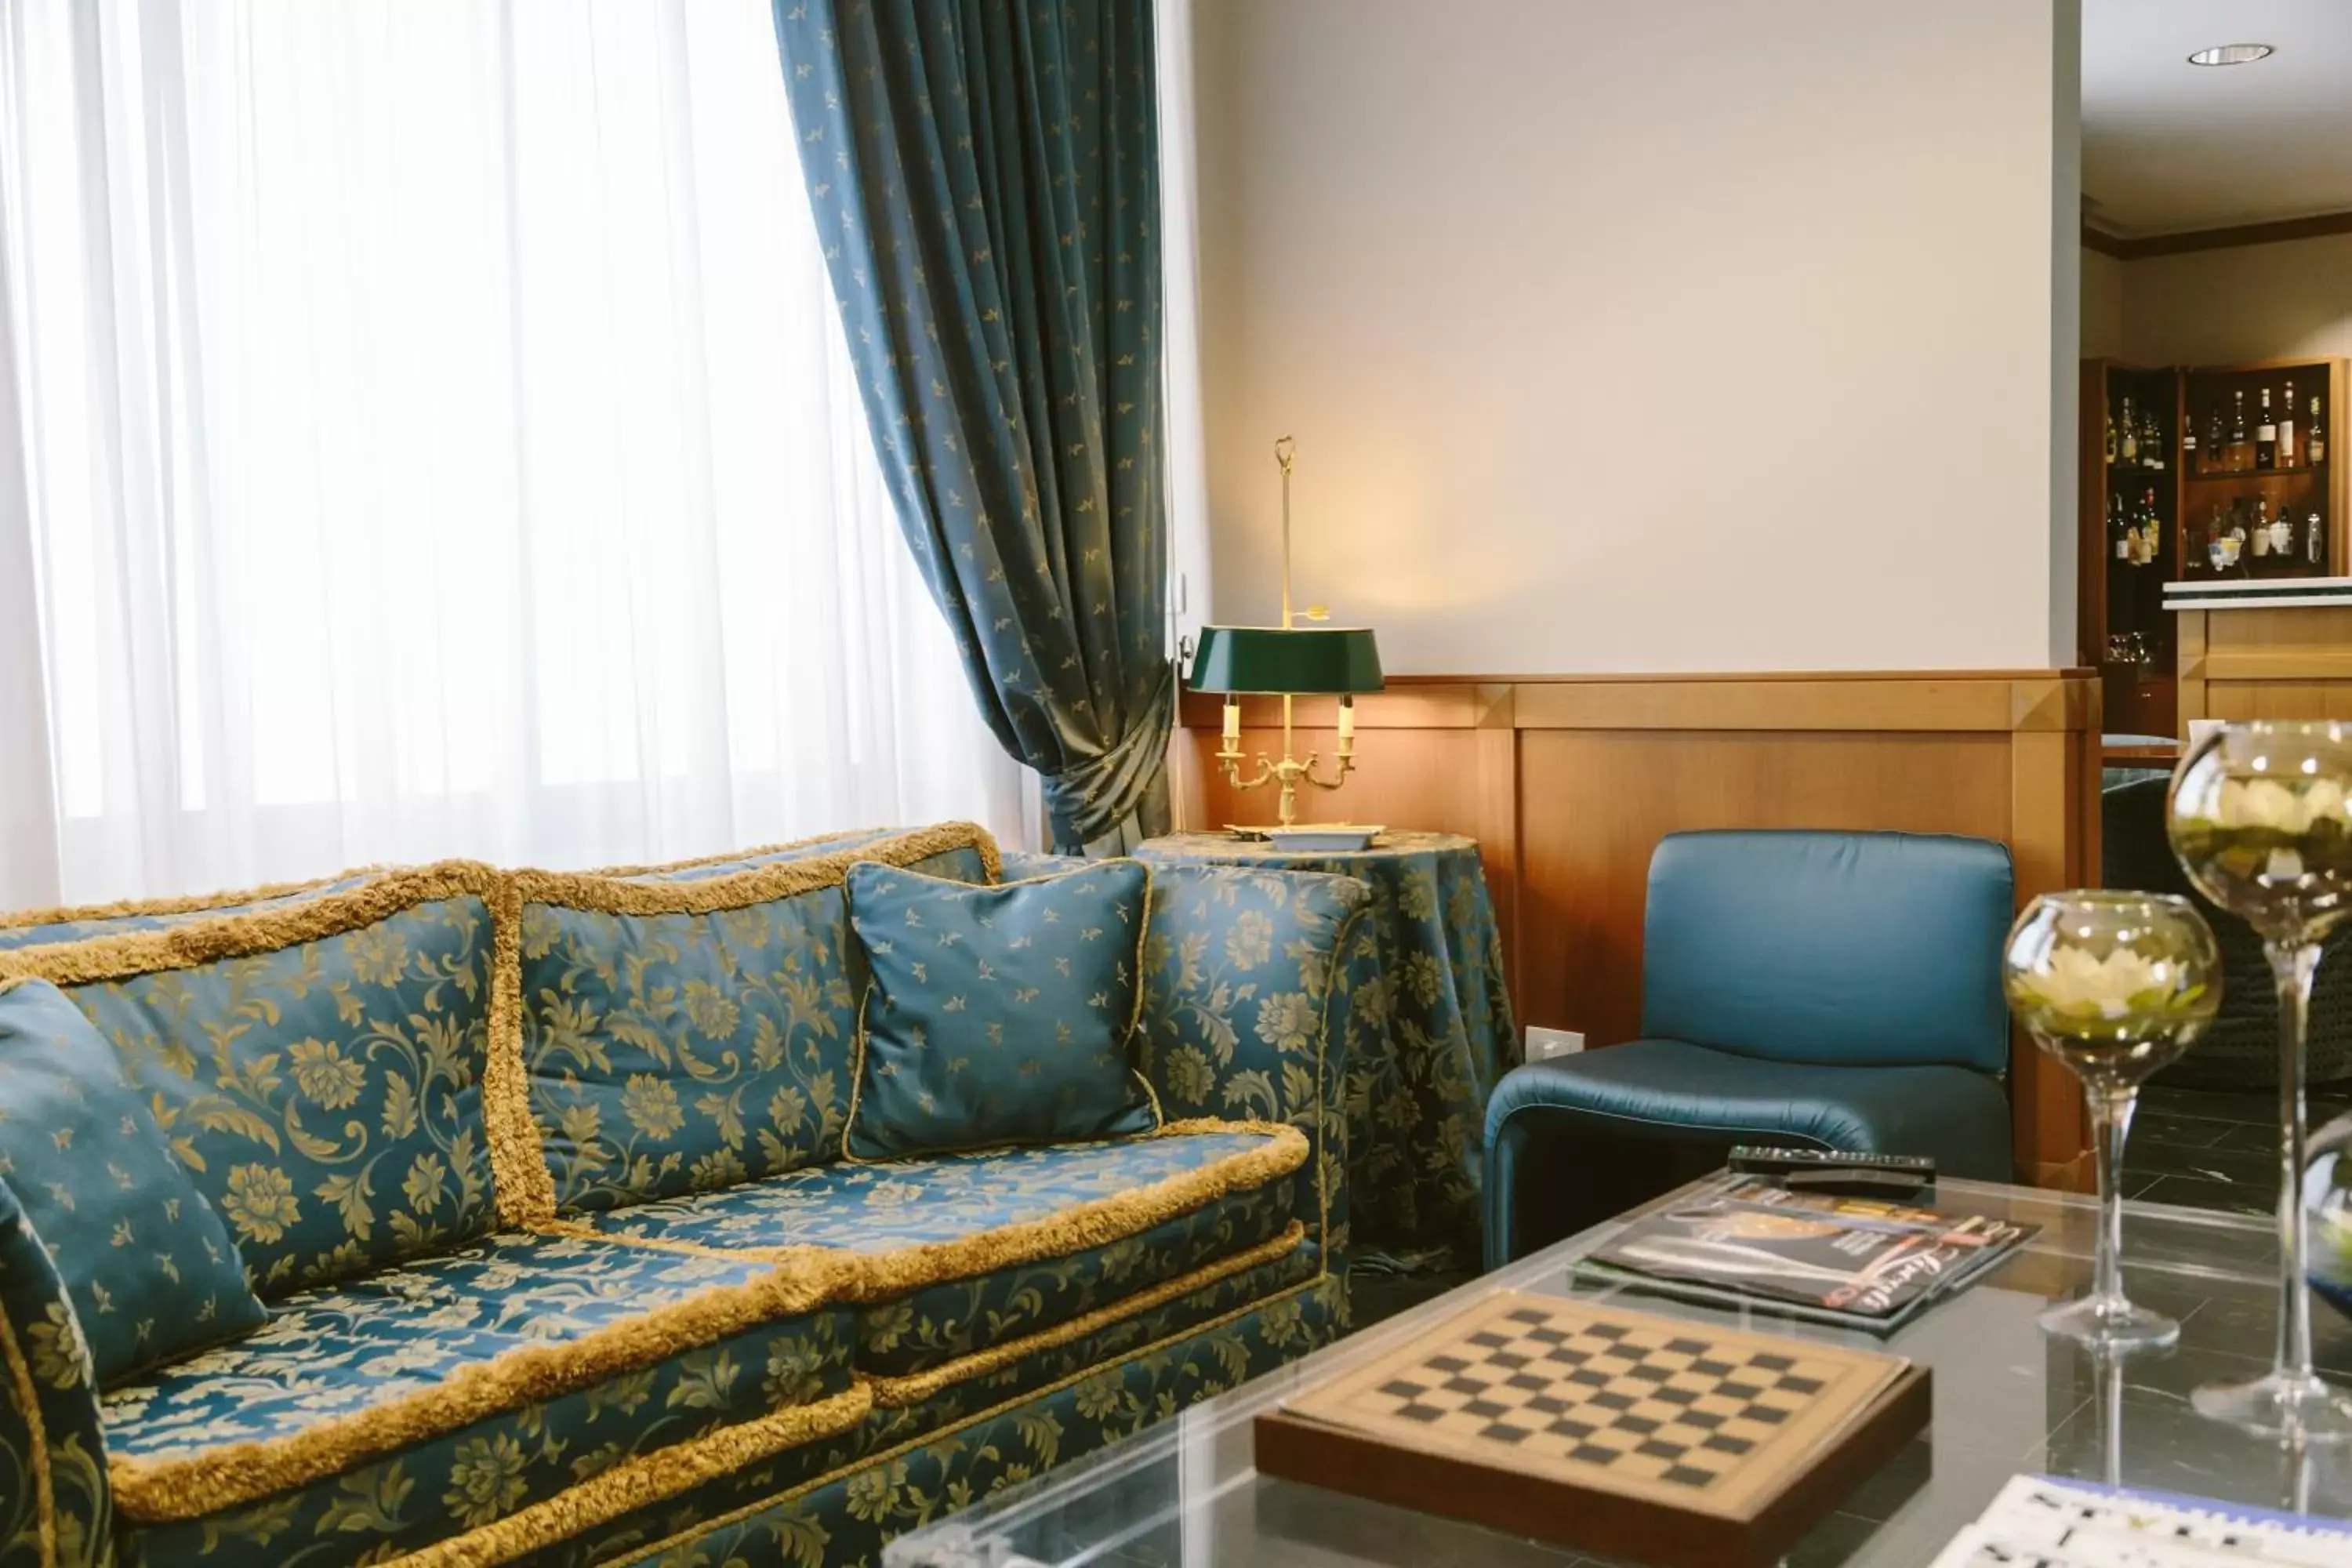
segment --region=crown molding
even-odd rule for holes
[[[2262,245],[2352,233],[2352,210],[2261,223],[2126,237],[2098,229],[2086,223],[2081,227],[2083,247],[2126,261],[2212,249]]]

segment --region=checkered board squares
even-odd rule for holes
[[[1350,1427],[1402,1447],[1430,1449],[1504,1468],[1618,1489],[1738,1518],[1754,1498],[1778,1489],[1820,1442],[1865,1409],[1907,1364],[1896,1358],[1722,1329],[1564,1299],[1507,1294],[1492,1298],[1373,1363],[1292,1401],[1290,1413]]]
[[[1694,1489],[1710,1485],[1795,1415],[1831,1382],[1834,1373],[1801,1356],[1755,1351],[1728,1357],[1711,1353],[1709,1341],[1604,1323],[1554,1328],[1539,1307],[1520,1310],[1360,1395],[1356,1408],[1555,1458],[1566,1458]]]

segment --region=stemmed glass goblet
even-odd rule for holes
[[[2168,831],[2174,851],[2189,878],[2216,904],[2243,918],[2263,941],[2277,988],[2280,1022],[2281,1185],[2277,1214],[2281,1270],[2275,1361],[2272,1372],[2247,1384],[2200,1387],[2191,1397],[2200,1412],[2251,1431],[2322,1441],[2352,1438],[2352,1408],[2314,1373],[2305,1264],[2308,1238],[2302,1184],[2306,1155],[2305,1032],[2311,989],[2325,937],[2352,911],[2352,732],[2333,722],[2252,721],[2221,725],[2183,757],[2169,790]]]
[[[2011,1008],[2041,1047],[2066,1066],[2083,1084],[2094,1125],[2099,1208],[2094,1285],[2090,1294],[2042,1314],[2043,1330],[2084,1342],[2097,1352],[2168,1345],[2179,1336],[2177,1321],[2129,1302],[2120,1284],[2121,1205],[2117,1179],[2139,1086],[2145,1079],[2177,1058],[2213,1018],[2221,994],[2219,951],[2206,922],[2185,900],[2168,895],[2091,889],[2053,893],[2035,899],[2012,926],[2005,952],[2004,986]]]

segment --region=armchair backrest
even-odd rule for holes
[[[1997,1075],[2008,1063],[2008,1017],[2000,989],[2000,954],[2014,907],[2013,868],[2005,846],[1975,838],[1887,832],[1739,830],[1677,833],[1662,839],[1651,861],[1644,932],[1643,1033],[1777,1060],[1832,1065],[1958,1065]]]

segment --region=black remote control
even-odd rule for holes
[[[1741,1145],[1732,1148],[1727,1160],[1729,1171],[1775,1180],[1793,1190],[1855,1196],[1894,1198],[1916,1194],[1935,1183],[1937,1168],[1933,1158],[1914,1155]]]

